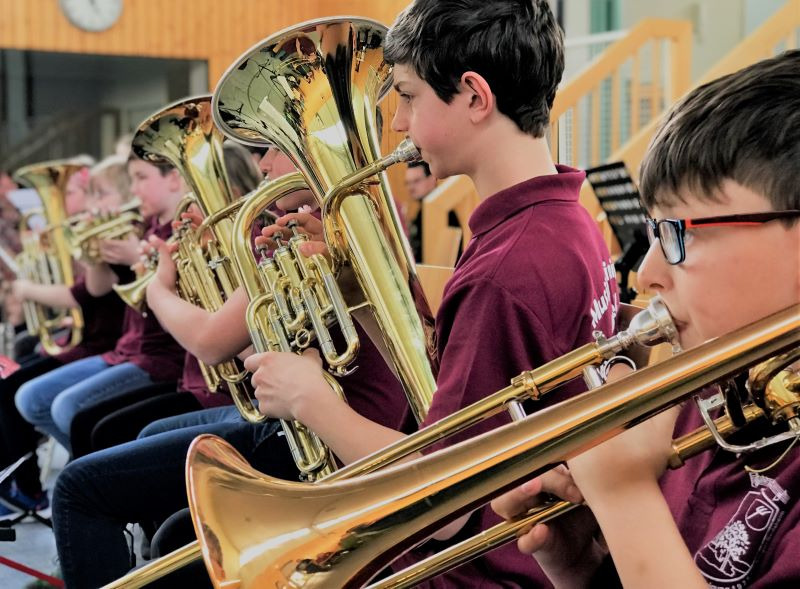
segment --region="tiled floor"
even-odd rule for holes
[[[0,542],[0,556],[10,559],[47,574],[51,574],[57,569],[56,550],[52,530],[40,523],[31,520],[15,525],[17,539],[12,542]],[[22,589],[35,578],[12,569],[0,563],[0,586],[4,589]],[[63,467],[67,459],[67,454],[60,446],[56,445],[53,455],[51,470],[45,485],[49,492],[56,477]],[[48,518],[50,514],[49,509],[40,513]]]
[[[0,556],[4,557],[51,576],[58,570],[57,554],[52,529],[38,522],[30,520],[16,525],[16,540],[12,542],[0,542]],[[37,579],[32,576],[18,571],[0,563],[0,589],[22,589]],[[68,458],[67,452],[60,446],[55,444],[49,475],[45,484],[49,496],[58,475],[64,467]],[[136,550],[137,562],[142,562],[139,550],[143,538],[140,526],[131,526]],[[39,448],[40,465],[44,463],[45,446]],[[42,516],[50,518],[50,509],[40,512]]]

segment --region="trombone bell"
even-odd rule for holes
[[[680,402],[695,391],[726,378],[800,344],[800,304],[599,388],[545,409],[526,418],[419,459],[356,478],[306,485],[273,479],[256,472],[222,440],[204,435],[193,443],[186,463],[190,506],[213,586],[306,588],[359,587],[406,550],[452,520],[491,500],[507,489]]]

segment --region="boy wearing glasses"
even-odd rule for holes
[[[687,349],[800,301],[800,51],[794,50],[695,89],[671,111],[651,145],[641,169],[641,195],[653,219],[648,224],[651,246],[638,275],[643,287],[662,296],[677,324],[681,345]],[[507,518],[538,502],[538,492],[552,491],[573,501],[585,499],[595,518],[584,512],[579,526],[565,518],[546,526],[536,526],[518,541],[521,552],[532,553],[556,587],[608,586],[613,575],[626,587],[800,587],[800,447],[779,445],[741,457],[718,449],[693,459],[684,468],[664,474],[671,439],[703,425],[693,402],[634,428],[568,462],[570,471],[542,476],[495,500],[493,509]],[[768,425],[744,434],[751,440],[770,433]],[[598,525],[606,544],[595,538]]]

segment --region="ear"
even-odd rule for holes
[[[177,168],[173,168],[168,174],[169,178],[169,187],[172,192],[183,191],[183,178],[181,174]]]
[[[493,111],[495,107],[495,98],[491,89],[487,81],[480,75],[472,71],[466,71],[461,78],[462,91],[466,94],[469,100],[470,118],[473,123],[478,123],[486,119]]]

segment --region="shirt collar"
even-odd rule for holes
[[[167,239],[172,233],[172,226],[173,218],[162,224],[159,221],[158,215],[152,215],[144,221],[149,234],[153,234],[162,239]]]
[[[539,203],[550,201],[578,201],[581,186],[585,178],[585,172],[563,165],[556,165],[557,174],[538,176],[522,182],[496,193],[485,200],[474,210],[469,220],[469,226],[473,236],[488,232],[505,220],[524,209]]]

